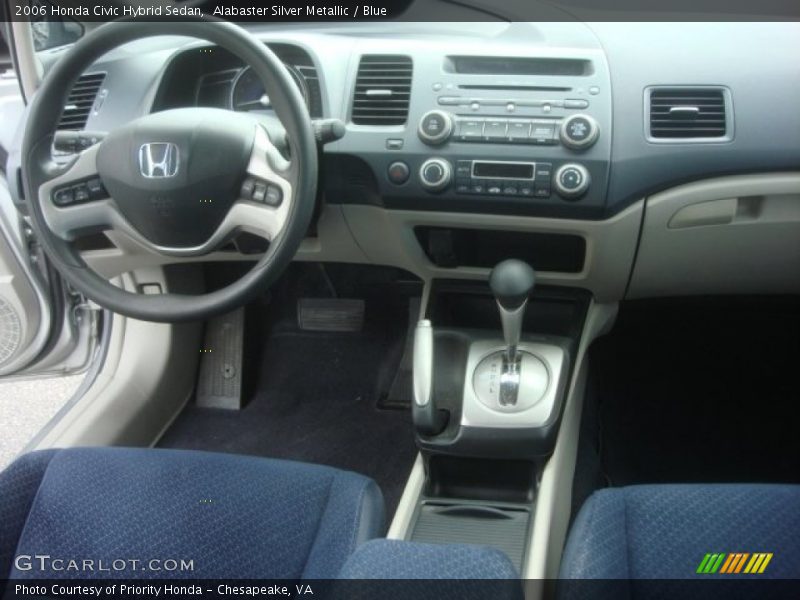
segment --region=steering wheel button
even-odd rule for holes
[[[276,207],[280,205],[282,201],[282,192],[280,188],[270,184],[267,188],[266,194],[264,202],[269,205]]]
[[[242,197],[248,199],[252,198],[255,182],[252,178],[248,178],[243,182],[240,193]]]
[[[267,189],[267,185],[263,183],[259,182],[255,183],[252,195],[252,199],[257,202],[264,202],[266,197]]]
[[[55,191],[53,195],[53,202],[58,206],[66,206],[74,202],[74,191],[70,188],[66,188]]]
[[[84,184],[73,187],[73,191],[74,195],[74,200],[76,203],[85,202],[90,199],[90,195],[88,187]]]
[[[98,199],[107,197],[107,193],[104,186],[102,182],[99,178],[89,180],[86,184],[90,195],[92,199]]]

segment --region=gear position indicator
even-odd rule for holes
[[[544,396],[548,388],[550,376],[547,367],[543,361],[532,353],[524,351],[519,351],[519,388],[517,394],[516,402],[512,404],[503,402],[501,398],[501,380],[504,369],[504,361],[505,349],[491,353],[481,360],[474,372],[473,379],[473,386],[475,394],[481,403],[493,410],[504,412],[520,412],[526,410],[541,400]]]

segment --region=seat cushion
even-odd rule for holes
[[[428,544],[382,539],[371,541],[363,545],[349,558],[340,575],[343,579],[395,579],[399,580],[414,579],[432,580],[437,579],[518,579],[519,576],[509,558],[502,552],[494,548],[483,546],[459,544]]]
[[[772,558],[761,576],[775,578],[800,578],[800,486],[744,484],[688,485],[648,485],[606,489],[594,493],[581,509],[571,530],[562,559],[561,577],[571,579],[695,579],[699,577],[729,577],[720,571],[730,553],[747,553],[740,572],[729,576],[740,578],[755,553],[772,553]],[[725,554],[715,573],[697,573],[707,554]]]
[[[371,600],[378,597],[384,600],[440,600],[449,598],[463,600],[482,600],[488,598],[496,600],[521,600],[525,597],[519,576],[510,559],[499,550],[485,546],[458,544],[425,544],[394,540],[373,540],[359,547],[344,566],[339,578],[347,581],[340,584],[335,598],[346,598],[350,600]]]
[[[23,456],[0,475],[0,506],[9,519],[0,519],[0,577],[29,578],[57,577],[232,578],[334,578],[357,545],[382,533],[384,522],[383,498],[376,484],[363,476],[322,466],[252,457],[177,450],[102,448],[84,448],[40,452]],[[49,569],[42,571],[12,557],[49,555]],[[71,570],[69,562],[55,563],[55,559],[94,560],[91,569]],[[180,560],[192,561],[191,566],[180,567]],[[98,570],[100,559],[110,571]]]

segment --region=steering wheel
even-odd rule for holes
[[[199,20],[148,24],[118,21],[103,25],[79,41],[46,76],[30,106],[22,148],[24,184],[32,225],[42,246],[58,271],[80,292],[103,307],[139,320],[174,322],[208,318],[247,303],[273,282],[290,263],[305,235],[313,213],[317,182],[317,149],[313,129],[302,95],[282,63],[266,45],[233,23]],[[53,159],[51,150],[58,120],[75,80],[100,57],[121,44],[156,35],[180,35],[205,39],[233,53],[260,76],[276,114],[287,134],[291,160],[284,158],[254,116],[220,109],[180,108],[146,115],[114,129],[101,141],[60,166]],[[85,232],[114,230],[131,237],[149,251],[167,257],[205,256],[242,230],[258,235],[270,241],[267,251],[246,274],[226,287],[200,295],[131,293],[116,286],[90,269],[71,242]]]

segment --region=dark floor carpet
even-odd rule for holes
[[[329,465],[361,473],[374,479],[384,492],[387,508],[387,520],[393,515],[416,454],[410,411],[377,409],[381,389],[380,380],[386,378],[386,358],[392,343],[385,333],[318,333],[287,331],[270,334],[263,349],[253,396],[241,412],[198,408],[190,404],[163,437],[159,446],[218,451],[296,460]]]
[[[695,301],[632,303],[624,306],[612,333],[596,343],[591,352],[593,395],[597,398],[598,443],[602,470],[610,485],[671,482],[800,482],[800,305],[796,299],[762,300],[707,300]]]

